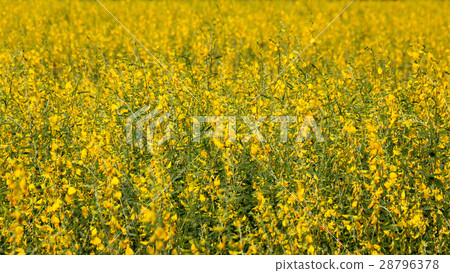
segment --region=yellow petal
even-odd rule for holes
[[[134,251],[129,247],[127,247],[125,253],[125,255],[134,255]]]
[[[74,195],[76,193],[76,189],[73,187],[69,187],[68,192],[69,195]]]

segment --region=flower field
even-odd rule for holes
[[[450,70],[449,1],[356,1],[350,5],[350,1],[100,1],[0,1],[0,190],[0,254],[450,254],[450,139],[449,84]],[[134,123],[131,144],[127,139],[127,119],[145,106],[169,115],[166,121],[156,125],[152,142],[147,135],[140,148],[135,135],[137,128]],[[223,117],[223,138],[206,133],[214,124],[202,123],[199,141],[193,137],[195,117]],[[270,118],[290,116],[284,141],[280,128],[283,124]],[[265,141],[258,140],[248,124],[260,120],[259,130]],[[315,123],[319,132],[306,124],[305,119]],[[168,129],[171,137],[158,144]]]

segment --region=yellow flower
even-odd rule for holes
[[[23,248],[16,248],[15,251],[16,253],[14,254],[19,255],[26,255],[26,254]]]
[[[73,187],[69,187],[68,190],[68,194],[70,195],[74,195],[76,193],[76,189]]]
[[[194,253],[196,253],[198,250],[196,246],[194,246],[196,245],[192,243],[191,246],[191,251]]]
[[[128,246],[125,251],[125,255],[134,255],[134,251]]]
[[[91,234],[92,236],[96,236],[97,234],[97,229],[95,227],[91,227]]]
[[[123,194],[119,191],[115,192],[113,196],[114,196],[114,198],[118,200],[121,199],[122,195]]]
[[[96,246],[100,245],[102,241],[101,240],[99,237],[95,237],[92,241],[91,239],[91,244],[92,244]]]
[[[220,181],[219,177],[216,177],[214,181],[214,186],[218,187],[219,185],[220,187]]]
[[[251,151],[249,152],[253,155],[255,155],[259,150],[258,146],[256,144],[252,144],[251,147]]]
[[[223,149],[224,145],[219,139],[215,138],[213,138],[213,142],[219,149]]]
[[[166,238],[166,234],[165,230],[161,227],[159,227],[155,230],[155,234],[156,238],[162,240]]]
[[[154,223],[155,219],[156,221],[156,216],[155,212],[147,209],[143,214],[142,218],[142,222],[144,223],[148,223],[150,222]]]
[[[200,200],[201,202],[205,202],[206,200],[205,196],[202,194],[200,196]]]
[[[114,185],[119,185],[119,179],[116,177],[115,177],[111,180],[111,184]]]

